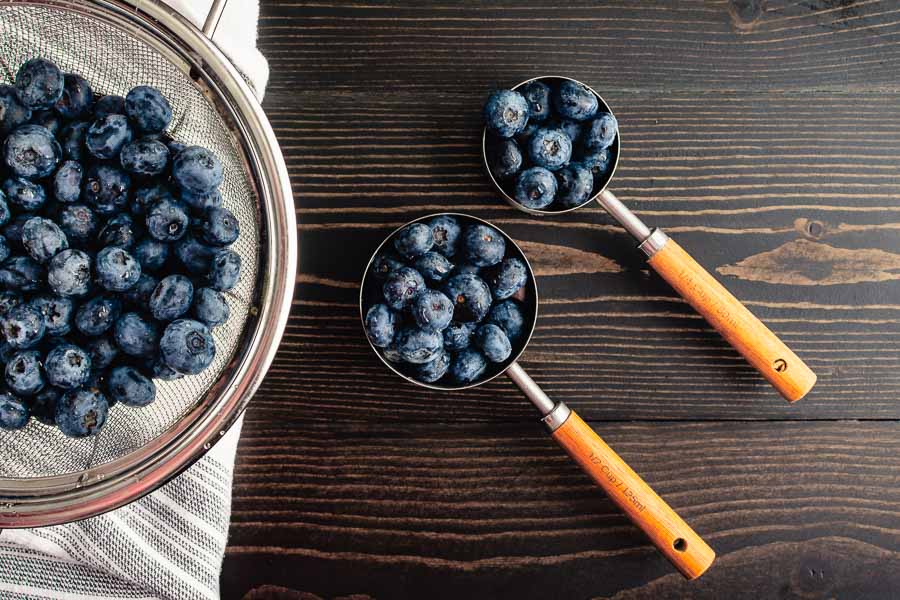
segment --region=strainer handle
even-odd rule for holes
[[[212,39],[217,28],[227,3],[227,0],[213,0],[213,1],[202,29],[207,38]]]

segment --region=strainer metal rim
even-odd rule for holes
[[[215,395],[215,400],[202,414],[188,413],[181,422],[146,446],[120,459],[81,472],[30,479],[0,479],[0,528],[36,527],[63,523],[94,516],[132,502],[166,483],[196,461],[218,441],[243,412],[273,360],[285,328],[292,303],[297,263],[297,231],[292,190],[286,165],[273,130],[256,97],[235,67],[202,32],[172,8],[153,0],[0,0],[0,6],[32,6],[70,11],[112,22],[158,47],[164,42],[169,47],[190,49],[190,57],[174,51],[180,62],[195,67],[218,98],[227,98],[230,119],[240,128],[240,141],[251,162],[259,197],[259,208],[266,235],[260,239],[260,255],[265,259],[260,268],[257,312],[245,328],[243,348],[206,396]]]

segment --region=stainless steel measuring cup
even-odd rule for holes
[[[716,554],[667,503],[659,496],[564,402],[552,400],[526,372],[517,361],[530,340],[536,324],[538,308],[538,292],[533,270],[521,248],[499,228],[478,218],[458,213],[441,213],[455,218],[464,226],[475,223],[490,226],[504,237],[506,244],[506,256],[517,256],[526,266],[528,276],[526,286],[516,295],[524,320],[521,338],[515,342],[510,357],[487,372],[478,380],[470,384],[460,385],[445,381],[447,377],[434,384],[423,383],[411,377],[388,357],[383,349],[370,345],[385,365],[399,376],[414,384],[436,390],[458,390],[480,385],[504,373],[515,383],[541,414],[542,420],[555,440],[608,495],[685,577],[692,579],[701,575],[713,562]],[[425,222],[440,215],[432,214],[410,222],[390,234],[374,253],[366,267],[360,290],[360,314],[364,328],[366,313],[371,306],[380,302],[381,283],[373,274],[373,263],[388,248],[398,232],[411,223]]]
[[[649,265],[660,275],[780,392],[787,401],[794,402],[805,396],[816,383],[816,375],[809,367],[722,285],[661,229],[648,227],[606,188],[616,169],[620,153],[620,138],[618,134],[610,148],[610,164],[606,172],[595,178],[594,195],[581,205],[560,210],[539,210],[526,207],[515,200],[509,192],[495,177],[490,167],[488,152],[489,138],[486,128],[483,135],[482,151],[485,167],[489,177],[505,200],[514,207],[527,213],[540,216],[565,213],[586,206],[595,200],[638,242],[638,247],[647,257]],[[540,81],[551,86],[563,80],[578,81],[563,77],[546,76],[527,80],[511,88],[516,90],[534,81]],[[585,85],[598,99],[598,114],[605,112],[612,113],[608,105],[596,91]]]

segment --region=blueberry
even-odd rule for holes
[[[237,219],[231,211],[225,208],[209,208],[204,211],[203,216],[200,220],[199,236],[204,243],[211,246],[220,247],[230,245],[239,238],[239,224]]]
[[[485,322],[496,325],[503,329],[509,339],[514,343],[520,339],[524,332],[525,324],[523,315],[518,305],[513,300],[507,300],[495,305],[491,310]]]
[[[528,121],[529,115],[529,109],[528,102],[522,94],[509,90],[501,90],[491,94],[484,106],[483,117],[487,129],[496,135],[503,138],[511,138],[524,129]]]
[[[60,396],[60,391],[50,385],[36,394],[31,401],[31,413],[33,417],[43,424],[50,426],[56,426],[55,415],[57,403]]]
[[[196,211],[200,213],[209,208],[221,208],[223,204],[223,199],[218,189],[208,193],[198,194],[182,190],[179,198],[186,204]]]
[[[32,298],[29,303],[40,312],[43,317],[46,329],[46,335],[51,336],[63,336],[69,333],[71,329],[74,310],[74,306],[72,300],[65,297],[46,294],[42,294]]]
[[[231,290],[239,281],[241,268],[241,260],[239,255],[231,249],[223,249],[216,253],[212,258],[208,275],[208,286],[219,291],[223,292]]]
[[[76,74],[65,74],[62,94],[55,104],[55,109],[60,115],[66,119],[71,120],[79,118],[87,114],[93,101],[93,92],[89,83],[86,79]]]
[[[141,273],[140,263],[126,250],[117,246],[108,246],[99,251],[95,260],[96,281],[107,290],[118,292],[126,291],[135,285],[140,277]]]
[[[568,119],[561,119],[558,124],[558,128],[564,132],[571,141],[574,148],[576,146],[581,136],[582,128],[582,123]]]
[[[192,282],[186,276],[175,274],[164,278],[158,283],[149,300],[149,309],[154,318],[165,321],[171,321],[180,317],[187,312],[193,299],[194,289]]]
[[[118,157],[123,147],[133,139],[133,132],[125,115],[111,114],[93,122],[87,130],[85,137],[85,148],[95,158],[103,160],[110,160]]]
[[[89,336],[101,335],[110,329],[118,318],[121,312],[121,303],[116,297],[109,295],[101,295],[90,299],[79,307],[75,316],[75,326],[82,333]]]
[[[533,81],[521,87],[521,93],[525,98],[528,104],[529,110],[529,119],[536,121],[544,121],[550,114],[550,87],[539,81]]]
[[[440,215],[431,219],[428,224],[431,229],[434,246],[434,250],[442,254],[448,258],[453,258],[457,252],[461,233],[461,228],[458,222],[454,217],[447,215]]]
[[[0,85],[0,138],[4,137],[12,130],[28,122],[32,116],[32,111],[22,103],[15,88],[8,85]]]
[[[400,355],[395,341],[388,346],[382,349],[382,354],[383,358],[389,362],[396,364],[402,363],[403,359]]]
[[[43,110],[34,111],[29,122],[31,124],[43,127],[49,131],[54,137],[57,137],[63,126],[63,122],[59,115],[52,110],[48,109],[41,109]]]
[[[438,282],[442,281],[448,277],[454,266],[450,261],[441,254],[433,251],[429,251],[417,258],[413,265],[423,276],[427,281],[434,282]]]
[[[536,122],[529,122],[523,130],[515,136],[515,138],[520,147],[526,147],[535,133],[541,128],[541,124]]]
[[[11,250],[4,236],[0,235],[0,263],[8,259],[11,253]]]
[[[183,150],[187,148],[187,144],[174,140],[170,140],[167,144],[170,154],[173,158]]]
[[[122,212],[127,206],[132,183],[131,178],[126,172],[116,167],[104,164],[91,166],[86,173],[82,195],[83,201],[91,205],[98,214],[107,216]]]
[[[33,217],[26,222],[22,230],[22,243],[26,250],[33,259],[40,263],[46,263],[61,251],[68,248],[68,241],[64,232],[51,220],[40,217]]]
[[[512,296],[528,282],[528,272],[525,263],[517,257],[511,257],[505,259],[493,269],[487,280],[495,300],[503,300]]]
[[[194,317],[205,324],[209,327],[213,327],[225,323],[228,319],[230,315],[230,309],[223,294],[220,292],[211,288],[198,288],[195,293],[191,309]]]
[[[6,225],[9,221],[11,217],[11,213],[9,207],[7,203],[7,198],[5,193],[0,188],[0,227]]]
[[[111,397],[124,405],[134,407],[143,407],[152,403],[156,396],[156,388],[153,382],[134,368],[129,366],[121,366],[112,369],[109,376],[108,389]]]
[[[443,331],[444,343],[445,349],[455,351],[462,350],[470,345],[472,336],[476,328],[475,323],[454,321]]]
[[[155,323],[134,312],[129,312],[121,316],[116,322],[114,328],[114,339],[119,349],[130,356],[150,356],[155,353],[160,334]]]
[[[557,189],[557,182],[552,172],[542,167],[532,167],[522,172],[517,179],[514,192],[515,199],[525,207],[538,210],[546,208],[553,202]]]
[[[33,395],[42,389],[46,383],[41,369],[40,352],[36,351],[26,351],[15,354],[5,367],[5,381],[11,391],[20,396],[29,396]]]
[[[398,314],[394,312],[385,304],[376,304],[369,309],[366,314],[364,323],[366,332],[370,341],[374,346],[381,347],[387,347],[393,340],[399,324]]]
[[[449,374],[452,379],[459,384],[464,385],[475,382],[486,371],[487,363],[484,356],[475,349],[467,348],[457,353],[451,362],[449,370]]]
[[[15,84],[21,102],[30,109],[36,109],[51,108],[62,96],[64,85],[64,79],[63,74],[55,64],[43,58],[34,58],[25,62],[19,69],[16,75]]]
[[[102,119],[112,114],[125,115],[125,98],[115,95],[106,95],[97,100],[93,107],[94,119]]]
[[[6,290],[8,291],[0,291],[0,318],[6,315],[13,307],[17,306],[23,302],[23,299],[21,295],[15,292]]]
[[[182,150],[174,159],[172,169],[172,176],[182,189],[195,194],[207,194],[213,192],[221,183],[223,179],[223,168],[221,163],[211,151],[198,146],[192,146]]]
[[[148,86],[138,86],[129,91],[125,100],[125,112],[139,130],[145,133],[159,133],[166,129],[172,119],[172,109],[168,101],[159,90]]]
[[[480,267],[491,266],[500,262],[504,258],[506,244],[503,235],[491,227],[483,224],[475,224],[470,226],[465,230],[463,238],[463,248],[465,256],[469,262]]]
[[[169,255],[169,245],[150,238],[144,238],[134,247],[133,256],[137,259],[141,266],[143,271],[157,271],[163,267]]]
[[[26,292],[37,291],[45,282],[46,274],[42,266],[30,258],[23,256],[14,256],[3,263],[0,267],[0,285],[14,291],[22,291]]]
[[[470,274],[460,274],[452,277],[443,285],[442,290],[446,296],[454,302],[454,313],[456,320],[466,322],[473,321],[478,322],[485,318],[491,308],[491,293],[489,287],[480,277]]]
[[[121,148],[120,163],[123,169],[130,173],[141,176],[156,176],[164,173],[169,157],[169,151],[165,144],[157,140],[144,138],[127,143]]]
[[[59,202],[66,203],[73,203],[78,201],[81,193],[82,181],[84,174],[84,170],[79,162],[73,160],[69,160],[62,163],[56,172],[53,178],[53,195]]]
[[[582,84],[570,80],[566,80],[561,83],[553,96],[553,102],[557,111],[562,117],[578,121],[584,121],[590,119],[596,114],[598,107],[598,100],[594,93]]]
[[[97,237],[97,242],[103,246],[116,246],[127,249],[131,248],[134,244],[137,236],[136,229],[132,216],[128,213],[121,213],[111,218],[100,230]],[[156,244],[160,243],[146,237],[144,241]],[[139,261],[141,260],[133,253]]]
[[[412,304],[416,297],[426,289],[425,281],[419,272],[409,267],[402,267],[389,275],[383,285],[382,289],[385,300],[390,308],[398,311]],[[211,285],[216,289],[221,289],[216,286]]]
[[[62,156],[62,148],[50,131],[43,126],[29,124],[18,127],[7,136],[3,149],[4,162],[16,177],[35,179],[47,177],[54,171]]]
[[[433,383],[438,381],[446,374],[449,369],[451,358],[447,351],[441,350],[435,358],[429,362],[416,366],[413,373],[413,377],[418,380],[427,383]]]
[[[71,243],[82,243],[93,238],[98,226],[98,220],[93,210],[82,204],[72,204],[66,206],[60,211],[58,222],[61,228],[66,234]]]
[[[440,332],[412,327],[404,327],[396,334],[397,349],[404,361],[413,364],[423,364],[435,359],[439,353],[443,351],[443,338]]]
[[[426,330],[441,331],[449,325],[453,318],[454,304],[445,294],[435,290],[425,290],[416,299],[411,308],[412,314],[418,326]]]
[[[590,200],[593,189],[593,176],[590,170],[579,163],[573,163],[556,173],[558,184],[557,200],[563,208],[574,208]]]
[[[511,343],[503,329],[496,325],[492,324],[485,324],[476,329],[474,340],[476,345],[488,360],[497,363],[505,361],[512,353]]]
[[[108,417],[109,403],[105,395],[98,388],[80,388],[73,390],[69,390],[62,394],[57,403],[56,416],[56,423],[61,432],[70,437],[85,437],[97,435],[102,429]]]
[[[216,346],[208,328],[200,322],[188,319],[180,319],[173,322],[166,327],[160,342],[160,349],[163,360],[170,367],[181,373],[189,375],[198,374],[211,364],[215,356]]]
[[[61,344],[48,352],[44,365],[47,379],[52,385],[64,389],[74,389],[85,384],[90,375],[92,363],[88,352],[72,344]]]
[[[3,191],[9,203],[23,211],[37,211],[45,205],[46,201],[46,192],[44,188],[40,183],[36,183],[24,178],[9,178],[4,181],[3,186]]]
[[[158,284],[158,280],[148,274],[142,273],[137,283],[133,287],[123,294],[124,299],[132,304],[136,307],[142,310],[147,310],[153,292]]]
[[[181,378],[185,375],[179,372],[165,364],[161,357],[157,357],[150,365],[153,377],[166,381],[173,381]]]
[[[166,200],[175,202],[175,198],[167,186],[163,183],[157,183],[145,185],[135,190],[134,196],[130,208],[132,215],[137,216],[145,216],[148,209],[160,200]]]
[[[608,148],[604,149],[593,149],[586,151],[582,157],[581,164],[586,168],[590,170],[595,177],[603,176],[609,169],[611,165],[611,154]]]
[[[383,254],[376,257],[373,262],[371,268],[372,274],[378,279],[382,280],[398,269],[405,266],[404,263],[392,256],[385,254]]]
[[[393,243],[395,248],[400,255],[410,260],[415,258],[429,251],[433,246],[434,242],[432,232],[430,227],[423,223],[412,223],[403,228],[395,235]]]
[[[499,180],[504,180],[515,176],[521,168],[523,163],[523,157],[518,145],[514,140],[502,140],[488,146],[489,167],[494,177]]]
[[[177,201],[163,199],[152,205],[147,212],[145,221],[148,234],[159,241],[167,242],[176,241],[182,238],[187,231],[189,222],[186,206]]]
[[[572,153],[572,144],[567,134],[560,129],[550,128],[541,128],[532,136],[528,146],[528,155],[533,164],[554,171],[563,167],[570,161]]]
[[[13,430],[24,428],[28,422],[30,415],[30,411],[28,405],[21,399],[8,392],[0,392],[0,429]]]
[[[613,142],[618,132],[618,124],[616,119],[611,113],[604,113],[599,115],[592,121],[585,135],[584,143],[587,148],[602,149],[609,147]]]
[[[70,160],[81,161],[85,156],[85,140],[90,124],[89,122],[79,121],[67,125],[62,131],[60,135],[60,142],[64,157]]]
[[[90,289],[91,275],[91,261],[90,256],[81,250],[71,249],[60,252],[49,261],[47,278],[50,288],[58,295],[68,297],[86,295]]]
[[[116,358],[119,352],[118,348],[109,336],[101,336],[92,338],[83,343],[90,357],[93,369],[98,370],[106,369],[112,365]]]
[[[212,248],[199,242],[191,235],[185,235],[181,240],[175,243],[174,248],[175,255],[189,272],[196,274],[208,274],[212,267],[213,260],[217,257],[218,253],[216,248]],[[226,291],[217,287],[220,291]]]

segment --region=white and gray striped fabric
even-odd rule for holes
[[[229,527],[234,459],[242,423],[241,418],[215,447],[183,474],[155,492],[129,505],[103,515],[70,524],[36,529],[4,530],[0,533],[0,600],[52,599],[57,600],[140,599],[219,599],[219,580]],[[257,0],[230,0],[215,35],[215,42],[231,59],[261,97],[268,79],[268,65],[256,47],[256,27],[246,26],[258,22],[259,10]],[[212,0],[163,0],[200,26]]]

